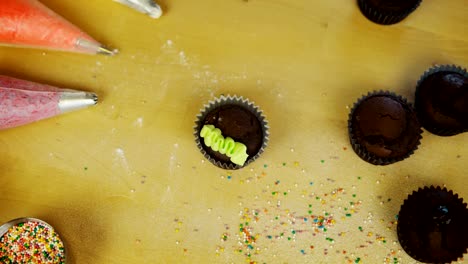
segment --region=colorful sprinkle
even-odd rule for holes
[[[26,263],[49,264],[61,264],[65,263],[65,252],[64,245],[56,232],[52,229],[45,225],[35,221],[29,221],[12,226],[0,239],[0,259],[1,263]]]
[[[304,182],[302,187],[300,181],[294,181],[292,186],[282,175],[277,175],[273,172],[268,172],[273,177],[271,181],[265,182],[265,187],[254,196],[255,200],[249,200],[243,197],[239,197],[242,201],[238,204],[243,207],[239,214],[239,221],[234,228],[230,229],[229,224],[225,222],[226,230],[220,236],[219,244],[214,248],[216,256],[222,254],[221,248],[232,248],[233,252],[245,257],[245,263],[263,263],[258,261],[262,256],[271,250],[267,245],[279,243],[287,243],[294,246],[304,240],[311,240],[310,242],[321,240],[321,245],[312,246],[305,248],[296,248],[296,256],[305,255],[309,253],[329,255],[338,252],[345,255],[346,264],[354,263],[357,257],[355,252],[348,250],[328,249],[339,247],[345,236],[354,236],[359,232],[372,230],[365,221],[360,229],[357,225],[346,234],[339,229],[343,227],[342,221],[360,212],[362,202],[356,200],[357,195],[356,191],[348,192],[342,187],[331,188],[324,192],[322,191],[336,181],[332,177],[318,177],[315,183],[310,178]],[[295,199],[300,195],[303,199],[302,208],[291,208],[285,207],[290,199]],[[251,172],[255,175],[251,179],[262,180],[259,176],[262,172],[256,172],[253,168]],[[286,166],[286,162],[280,162],[277,167]],[[293,166],[288,166],[287,169],[298,169]],[[258,203],[259,199],[264,201],[267,203]],[[314,185],[321,186],[317,190]],[[367,232],[360,234],[365,237]],[[366,247],[370,244],[360,244]],[[381,239],[378,243],[385,243]],[[268,166],[262,165],[261,169]],[[271,257],[276,257],[275,252]],[[249,178],[245,178],[247,184]],[[353,184],[352,189],[356,189]],[[372,240],[377,237],[372,236]]]

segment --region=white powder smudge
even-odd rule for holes
[[[171,40],[169,39],[162,43],[160,50],[160,54],[156,59],[156,64],[169,65],[177,65],[182,67],[191,72],[191,75],[195,81],[195,88],[194,93],[201,97],[205,97],[208,95],[213,98],[216,95],[223,84],[234,81],[245,80],[249,78],[246,65],[241,73],[219,74],[209,65],[199,63],[199,58],[196,56],[188,54]],[[162,80],[160,91],[162,97],[167,89],[167,80]]]
[[[176,47],[176,46],[172,40],[168,40],[161,46],[160,50],[161,50],[160,56],[156,59],[156,63],[168,64],[173,65],[180,65],[189,69],[191,68],[191,64],[189,58],[184,51]]]
[[[134,123],[134,126],[141,128],[143,126],[144,120],[142,117],[139,117],[139,119],[138,117]]]
[[[184,51],[180,51],[179,54],[180,64],[186,66],[188,65],[188,61]]]
[[[177,151],[179,146],[177,142],[176,144],[175,142],[173,151],[171,153],[169,160],[169,169],[170,175],[173,175],[173,171],[175,164],[176,166],[177,156]]]
[[[170,200],[172,200],[172,196],[171,187],[169,186],[167,186],[166,190],[161,196],[160,202],[161,204],[165,203]]]
[[[129,174],[131,173],[130,169],[125,153],[123,149],[119,148],[116,148],[114,152],[114,164],[115,166],[119,166],[121,167]]]

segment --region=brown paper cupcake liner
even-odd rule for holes
[[[380,90],[381,91],[376,91],[370,92],[357,100],[354,104],[349,114],[348,119],[348,131],[351,145],[353,149],[358,156],[365,161],[370,163],[374,165],[387,165],[392,164],[405,159],[411,156],[417,150],[421,140],[423,131],[420,128],[418,141],[416,145],[413,150],[409,151],[406,155],[400,157],[390,158],[383,158],[379,157],[368,151],[365,147],[358,143],[356,137],[355,132],[352,127],[352,119],[355,111],[358,106],[366,99],[370,97],[377,96],[387,96],[399,101],[402,105],[406,107],[408,111],[414,111],[412,105],[404,98],[392,92]]]
[[[398,23],[404,19],[418,8],[422,1],[420,0],[411,8],[402,12],[390,12],[377,9],[373,7],[369,4],[367,0],[358,0],[358,4],[361,11],[367,18],[373,22],[383,25],[390,25]]]
[[[453,136],[461,133],[468,132],[468,129],[451,129],[437,126],[434,124],[430,124],[429,122],[425,122],[425,118],[422,117],[422,113],[425,113],[422,110],[421,103],[419,99],[420,87],[421,83],[429,76],[436,73],[441,72],[451,72],[458,73],[468,78],[468,74],[467,70],[459,66],[453,65],[438,65],[428,69],[424,73],[420,78],[417,83],[415,95],[415,106],[418,116],[420,122],[422,126],[428,131],[433,134],[440,136]]]
[[[222,95],[207,103],[197,116],[195,123],[194,130],[195,142],[198,148],[205,158],[209,160],[213,164],[223,169],[230,170],[235,170],[240,169],[250,164],[256,160],[264,151],[268,144],[269,140],[269,127],[268,122],[265,117],[262,110],[252,102],[245,98],[241,96],[232,95]],[[202,145],[202,140],[203,140],[199,134],[203,125],[203,121],[208,113],[210,113],[214,109],[224,105],[238,105],[243,107],[247,109],[255,115],[260,122],[262,128],[263,138],[263,142],[261,147],[255,156],[248,157],[244,165],[242,166],[231,163],[226,163],[221,161],[217,161],[208,154],[204,149]]]
[[[398,239],[404,251],[414,259],[421,262],[430,263],[450,263],[461,258],[467,253],[468,243],[466,238],[468,235],[468,211],[467,204],[456,194],[446,188],[430,186],[416,190],[406,198],[401,206],[398,218],[397,231]]]

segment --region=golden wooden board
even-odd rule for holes
[[[356,263],[416,263],[398,246],[395,218],[403,201],[410,192],[426,185],[444,185],[468,200],[468,134],[444,138],[425,133],[420,147],[410,159],[386,167],[373,166],[360,160],[350,148],[346,125],[349,108],[359,96],[376,89],[391,90],[413,101],[415,84],[421,74],[434,64],[455,64],[468,67],[468,6],[464,0],[437,1],[427,0],[409,18],[394,26],[378,26],[364,18],[354,1],[256,0],[159,0],[166,14],[157,21],[109,0],[80,1],[42,0],[50,7],[103,43],[121,49],[116,57],[93,56],[0,47],[0,73],[59,86],[94,91],[100,95],[102,101],[95,107],[26,126],[0,132],[0,223],[24,216],[37,217],[50,223],[65,238],[72,263]],[[195,146],[192,128],[196,115],[206,102],[219,94],[235,94],[247,97],[263,109],[270,123],[270,142],[266,151],[255,163],[239,171],[224,171],[205,161]],[[310,214],[330,220],[326,230],[317,227]]]

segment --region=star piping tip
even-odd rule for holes
[[[93,93],[88,93],[88,96],[94,101],[94,105],[96,105],[98,102],[98,98],[97,94]]]

